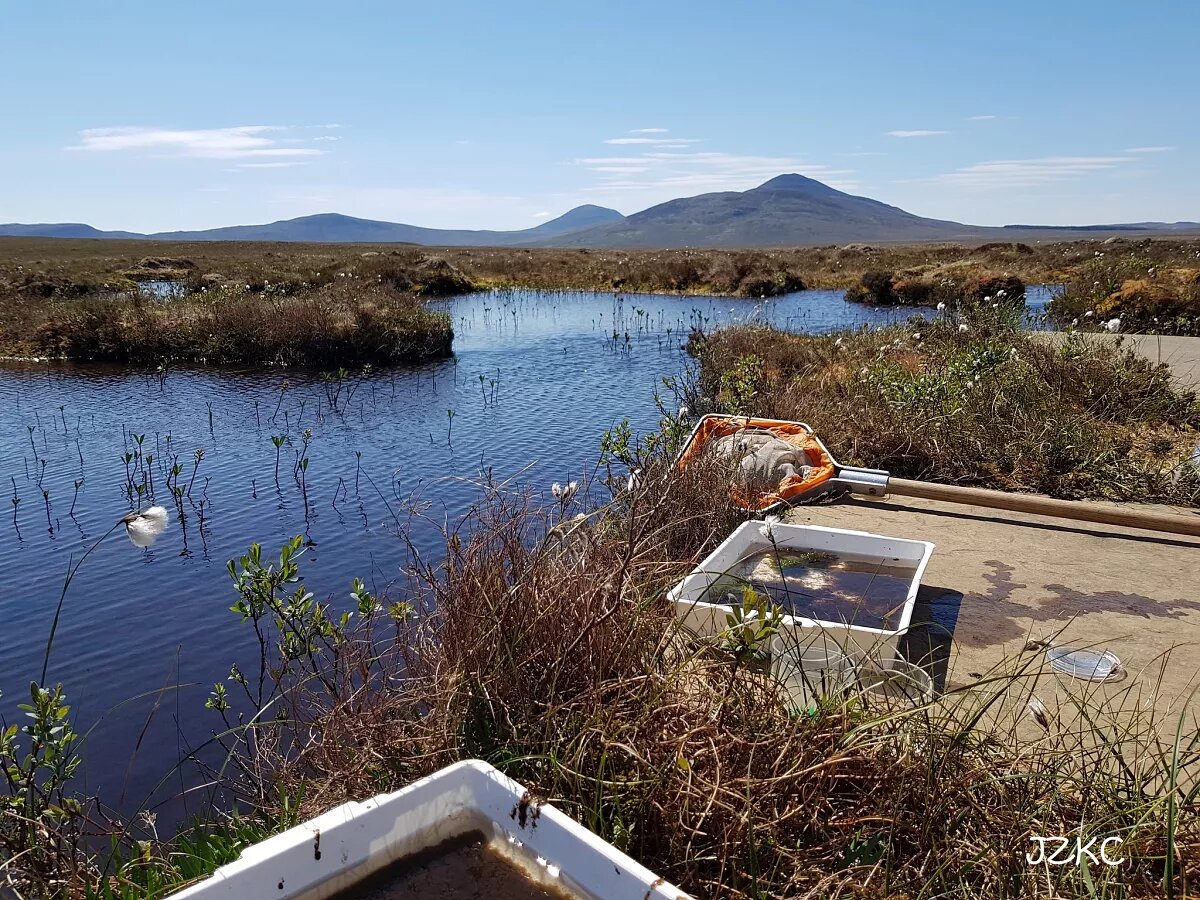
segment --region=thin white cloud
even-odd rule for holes
[[[1037,186],[1110,170],[1133,161],[1133,157],[1115,156],[1066,156],[1013,160],[998,160],[979,163],[925,179],[909,179],[910,182],[928,182],[980,188],[1009,188]]]
[[[536,219],[541,219],[550,218],[553,214],[545,210],[539,212],[533,213],[532,217]]]
[[[997,118],[995,115],[988,114],[986,115],[975,115],[968,117],[968,121],[984,121],[993,120]]]
[[[259,169],[282,168],[289,168],[308,165],[308,161],[292,161],[288,162],[280,161],[275,162],[256,162],[244,163],[232,169],[235,171],[239,169]]]
[[[1128,148],[1122,152],[1129,153],[1146,154],[1168,152],[1173,151],[1177,148],[1173,146],[1145,146],[1141,147]]]
[[[334,142],[343,140],[340,136],[328,135],[325,135],[312,138],[313,142]]]
[[[638,156],[588,157],[573,160],[574,164],[587,169],[599,176],[596,184],[583,188],[587,193],[607,197],[612,205],[636,206],[694,194],[719,191],[739,191],[754,187],[780,174],[792,172],[807,175],[839,189],[856,191],[861,186],[853,177],[853,170],[814,164],[797,157],[744,155],[713,151],[702,151],[651,145]]]
[[[610,157],[590,157],[573,160],[573,164],[586,166],[617,165],[639,165],[644,164],[646,159],[650,154],[640,156]]]
[[[659,134],[668,133],[670,129],[664,128],[641,128],[637,129],[633,129],[629,132],[632,134]]]
[[[113,127],[86,129],[80,132],[80,143],[66,149],[87,152],[129,152],[148,151],[155,155],[216,159],[305,157],[321,155],[324,151],[311,147],[282,146],[294,140],[282,136],[288,129],[277,126],[251,125],[212,129],[169,129],[150,127]]]
[[[886,133],[887,136],[899,138],[914,138],[941,135],[949,133],[943,130],[894,130]]]
[[[699,143],[700,139],[658,138],[634,137],[606,139],[604,143],[610,145],[640,145],[663,146],[684,146]]]

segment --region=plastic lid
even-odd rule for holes
[[[1057,647],[1047,650],[1047,657],[1052,668],[1061,673],[1076,678],[1092,681],[1104,681],[1114,678],[1119,674],[1121,663],[1117,656],[1107,650],[1074,649],[1066,647]]]

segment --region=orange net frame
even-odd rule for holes
[[[806,426],[801,423],[781,420],[735,417],[710,416],[703,419],[679,458],[678,467],[683,468],[701,456],[717,440],[743,432],[766,432],[804,451],[812,468],[806,477],[799,474],[784,477],[772,490],[747,497],[739,484],[731,485],[730,496],[741,507],[753,512],[762,512],[780,503],[794,500],[836,475],[836,464],[820,442]]]

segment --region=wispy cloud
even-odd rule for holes
[[[574,164],[590,167],[594,166],[613,165],[643,165],[650,154],[645,154],[640,156],[600,157],[589,157],[573,160]]]
[[[1132,162],[1134,158],[1122,156],[1063,156],[1015,160],[998,160],[979,163],[925,179],[908,179],[913,182],[931,182],[966,187],[993,188],[1028,187],[1060,181],[1114,169],[1126,163]]]
[[[670,129],[664,128],[642,128],[638,129],[633,129],[629,132],[632,134],[657,134],[668,133]]]
[[[662,146],[685,146],[701,142],[701,139],[661,138],[637,137],[624,137],[604,140],[604,144],[615,145],[639,145]]]
[[[1128,148],[1122,152],[1129,153],[1146,154],[1168,152],[1173,151],[1177,148],[1173,146],[1145,146],[1141,147]]]
[[[243,169],[259,169],[282,168],[289,168],[308,165],[308,161],[278,161],[276,162],[253,162],[245,163],[233,168],[227,170],[230,171],[235,171]]]
[[[323,135],[312,138],[312,141],[317,142],[334,142],[342,140],[341,136],[329,135]]]
[[[984,115],[975,115],[968,117],[967,121],[984,121],[993,120],[997,118],[995,115],[988,114]]]
[[[899,138],[915,138],[942,135],[949,133],[943,130],[894,130],[886,133],[887,136]]]
[[[842,189],[853,190],[860,186],[852,177],[854,170],[815,164],[793,156],[744,155],[713,151],[700,151],[651,145],[638,155],[586,157],[574,160],[574,164],[585,168],[599,176],[599,182],[583,189],[589,193],[605,195],[611,198],[628,198],[628,205],[712,191],[745,190],[782,173],[794,172],[810,176]]]
[[[321,155],[324,151],[313,147],[284,146],[284,142],[295,143],[296,139],[284,136],[290,129],[278,126],[249,125],[212,129],[169,129],[153,127],[113,127],[86,129],[79,133],[80,143],[66,149],[75,151],[94,152],[149,152],[154,155],[214,159],[236,159],[306,157]]]
[[[541,219],[550,218],[553,214],[545,210],[539,212],[533,213],[532,217],[536,219]]]

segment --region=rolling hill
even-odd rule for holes
[[[589,229],[598,225],[624,219],[620,212],[597,206],[587,205],[574,208],[563,215],[532,228],[514,231],[460,230],[433,229],[410,225],[358,218],[337,214],[319,214],[254,226],[237,226],[199,231],[164,232],[145,236],[157,240],[326,242],[333,243],[410,243],[444,246],[499,246],[534,245],[544,240]]]

